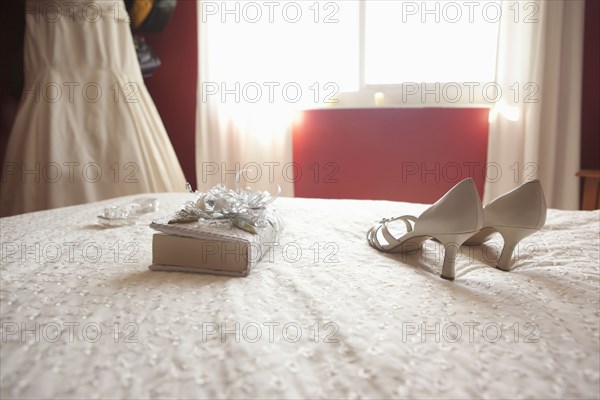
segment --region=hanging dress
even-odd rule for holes
[[[25,83],[19,108],[9,139],[3,167],[1,186],[0,215],[4,216],[101,200],[131,194],[185,190],[185,177],[156,108],[144,84],[136,54],[123,0],[80,0],[76,2],[30,0],[26,2],[25,63]]]

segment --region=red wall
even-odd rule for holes
[[[23,2],[13,1],[4,1],[0,6],[0,14],[1,18],[0,29],[0,79],[0,162],[3,162],[8,141],[13,124],[15,120],[24,79],[23,66],[23,53],[25,22],[25,7]]]
[[[488,109],[475,108],[463,109],[361,109],[313,110],[304,112],[294,128],[293,141],[293,156],[298,168],[295,186],[296,196],[303,197],[372,199],[383,199],[427,203],[432,203],[460,180],[473,176],[481,196],[483,189],[488,137]]]
[[[152,77],[146,79],[146,85],[157,107],[186,177],[189,183],[196,188],[195,145],[195,127],[196,105],[197,75],[197,26],[196,1],[178,1],[176,8],[165,29],[158,34],[145,34],[146,40],[163,64]]]
[[[586,0],[585,19],[584,48],[584,66],[583,70],[581,140],[581,169],[600,169],[600,73],[600,49],[598,39],[600,36],[600,1],[594,0]]]

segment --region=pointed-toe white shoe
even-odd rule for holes
[[[382,220],[371,228],[367,233],[367,240],[372,247],[383,252],[406,252],[413,251],[419,248],[425,240],[432,238],[437,239],[444,247],[445,251],[441,277],[452,281],[455,276],[455,262],[458,250],[463,242],[481,230],[483,226],[483,208],[473,180],[469,178],[460,182],[435,203],[427,209],[417,218],[413,216],[403,216]],[[396,237],[390,233],[388,226],[389,222],[400,220],[405,222],[407,233],[400,237]]]
[[[505,271],[509,270],[514,249],[521,240],[536,232],[545,225],[547,209],[541,182],[537,179],[525,183],[518,187],[498,197],[484,207],[484,223],[481,231],[466,241],[464,245],[479,245],[488,240],[494,232],[499,232],[504,240],[503,250],[497,264],[497,268]]]

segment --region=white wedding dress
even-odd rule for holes
[[[151,192],[184,191],[186,181],[177,158],[155,106],[144,84],[136,54],[124,5],[122,0],[63,2],[37,0],[27,2],[25,45],[25,84],[21,102],[8,144],[2,175],[0,215],[4,216],[95,201],[123,195]]]

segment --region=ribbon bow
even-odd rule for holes
[[[223,220],[229,221],[231,225],[251,233],[257,233],[257,228],[262,228],[270,225],[276,229],[279,229],[280,222],[274,210],[269,209],[269,205],[273,203],[279,196],[282,188],[278,187],[278,191],[274,197],[267,191],[253,191],[249,188],[239,189],[239,175],[248,169],[244,169],[236,173],[235,189],[227,189],[223,184],[218,184],[204,193],[197,191],[193,192],[188,182],[186,186],[188,191],[196,195],[196,199],[185,203],[182,207],[168,223],[189,223],[204,220],[218,221]]]

